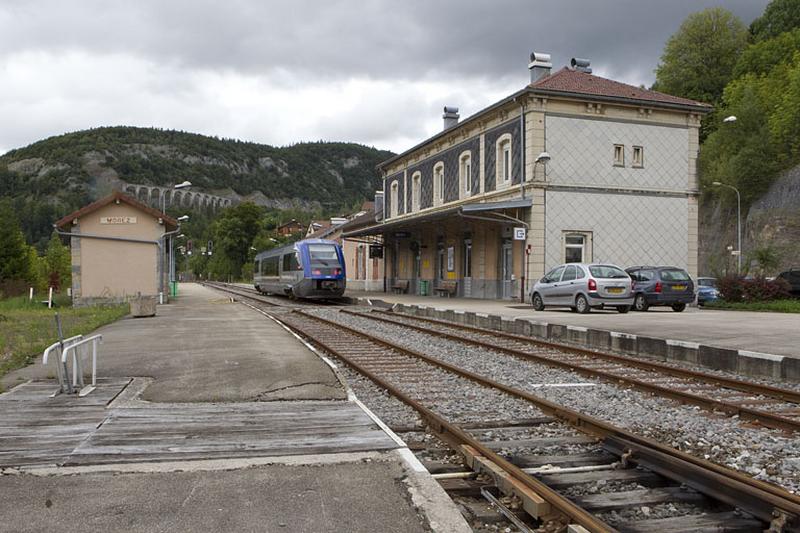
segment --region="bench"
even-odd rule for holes
[[[457,291],[457,281],[442,281],[439,286],[433,289],[435,293],[439,296],[446,296],[450,297],[455,295]]]
[[[407,293],[409,288],[410,283],[409,280],[396,280],[394,284],[393,284],[391,288],[394,293],[399,294],[403,293]]]

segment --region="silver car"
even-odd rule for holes
[[[550,271],[536,283],[530,294],[530,300],[534,309],[538,311],[544,310],[548,306],[559,306],[568,307],[580,313],[589,313],[592,308],[615,307],[621,313],[628,313],[633,303],[633,296],[631,292],[631,279],[627,273],[618,266],[607,264],[570,263],[558,266]]]

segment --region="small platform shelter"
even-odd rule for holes
[[[54,225],[61,235],[69,237],[71,244],[72,274],[72,296],[74,305],[124,302],[139,295],[157,297],[164,301],[168,300],[171,257],[173,247],[171,241],[179,231],[179,222],[165,214],[138,201],[132,197],[117,191],[58,220]]]

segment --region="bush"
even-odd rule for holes
[[[762,277],[751,279],[739,278],[732,276],[721,279],[718,284],[718,287],[723,299],[728,302],[743,302],[770,301],[784,299],[790,297],[790,286],[784,279],[768,280]]]

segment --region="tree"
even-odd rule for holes
[[[0,202],[0,283],[27,281],[32,281],[34,274],[30,259],[29,247],[26,243],[17,217],[8,200]]]
[[[750,32],[755,43],[764,40],[776,37],[783,33],[800,27],[800,0],[772,0],[768,5],[761,17],[754,20],[750,27]]]
[[[60,291],[62,288],[71,284],[71,256],[68,248],[62,244],[60,236],[54,231],[51,236],[44,258],[44,262],[47,285],[56,291]]]
[[[725,86],[731,79],[734,67],[740,54],[747,44],[747,31],[741,20],[725,9],[717,7],[691,14],[684,21],[677,32],[667,41],[660,63],[656,69],[656,81],[653,88],[657,90],[678,96],[714,104],[720,100]]]

